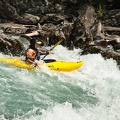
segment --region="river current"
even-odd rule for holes
[[[49,58],[70,61],[76,61],[80,60],[84,61],[84,65],[79,69],[72,72],[59,72],[51,71],[45,68],[38,71],[33,72],[29,72],[28,70],[11,66],[4,63],[0,63],[0,120],[120,120],[120,70],[116,63],[113,59],[105,59],[99,54],[91,54],[79,56],[80,49],[68,50],[60,45],[53,49],[53,54],[47,56],[46,58]],[[11,56],[6,56],[0,52],[0,57],[9,57]]]

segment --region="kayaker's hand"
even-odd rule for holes
[[[47,56],[49,53],[50,55],[50,50],[46,51]]]
[[[33,64],[34,68],[35,67],[38,65],[35,61]]]
[[[34,67],[38,66],[39,62],[40,61],[36,60],[32,63],[36,66]]]

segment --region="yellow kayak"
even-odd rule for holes
[[[71,71],[79,69],[83,64],[85,62],[81,61],[72,62],[68,61],[66,61],[51,59],[45,59],[43,65],[45,65],[51,70],[60,71],[67,72],[71,72]],[[4,62],[11,65],[21,68],[28,69],[28,70],[32,70],[34,69],[34,65],[32,65],[28,63],[27,63],[21,59],[19,58],[0,58],[0,62]]]

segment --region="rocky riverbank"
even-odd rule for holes
[[[24,53],[25,47],[17,40],[13,40],[10,36],[15,35],[29,39],[34,36],[35,36],[42,40],[44,44],[48,43],[48,45],[55,44],[58,40],[63,39],[62,45],[67,47],[68,49],[81,48],[83,52],[80,54],[97,53],[101,53],[102,56],[106,58],[112,58],[117,61],[118,65],[120,65],[120,11],[119,7],[115,6],[117,3],[113,1],[106,0],[106,7],[108,4],[108,9],[101,8],[103,3],[99,5],[98,10],[96,6],[90,1],[75,1],[73,0],[69,1],[65,0],[61,1],[52,1],[48,0],[38,1],[25,1],[21,2],[17,1],[12,1],[8,0],[8,2],[1,0],[0,13],[0,22],[1,20],[0,27],[1,31],[0,32],[0,51],[4,53],[4,54],[8,54],[8,49],[14,55],[19,55],[19,53]]]

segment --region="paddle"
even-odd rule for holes
[[[62,39],[58,41],[50,50],[51,51],[64,40]],[[41,59],[42,61],[48,54],[48,53]]]

